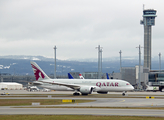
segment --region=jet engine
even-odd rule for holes
[[[80,88],[79,91],[79,93],[80,91],[82,95],[87,95],[92,93],[93,88],[92,87],[84,86]]]

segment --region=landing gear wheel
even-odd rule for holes
[[[125,96],[125,93],[122,93],[122,96]]]
[[[72,94],[75,96],[79,96],[80,94],[76,92]]]

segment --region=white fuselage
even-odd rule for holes
[[[96,88],[92,91],[95,92],[99,91],[102,92],[119,91],[129,91],[134,89],[134,88],[129,82],[121,80],[117,80],[113,79],[112,80],[100,79],[45,79],[47,80],[43,80],[39,81],[44,83],[39,87],[43,87],[55,90],[63,90],[61,91],[75,90],[68,87],[61,85],[64,84],[68,84],[77,85],[75,84],[82,86],[92,86]],[[60,83],[58,84],[56,84],[56,83]],[[54,85],[53,83],[54,83],[55,83]]]

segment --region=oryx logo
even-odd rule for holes
[[[37,81],[40,77],[41,78],[44,79],[45,77],[43,73],[35,66],[32,64],[31,65],[34,71],[34,74]]]

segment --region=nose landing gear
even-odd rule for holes
[[[126,91],[123,91],[122,96],[125,96]]]

